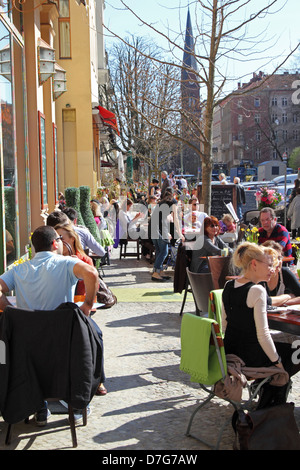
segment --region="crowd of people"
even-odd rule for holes
[[[140,237],[145,259],[150,258],[151,249],[155,254],[152,276],[152,282],[165,282],[170,279],[164,270],[164,262],[168,256],[169,248],[179,241],[192,252],[190,270],[199,273],[208,271],[207,257],[217,255],[230,256],[240,273],[239,278],[228,282],[223,290],[223,327],[226,351],[237,355],[249,366],[263,366],[274,365],[285,368],[290,377],[300,369],[291,362],[292,348],[290,343],[275,343],[268,328],[267,311],[268,305],[276,306],[300,303],[299,281],[288,267],[282,267],[282,256],[291,256],[292,248],[288,230],[278,223],[274,209],[267,208],[261,209],[258,244],[245,241],[228,244],[222,238],[223,233],[237,234],[239,228],[232,214],[224,214],[221,221],[201,210],[196,189],[188,187],[187,181],[182,177],[176,178],[162,171],[160,185],[158,179],[153,179],[148,187],[138,191],[134,188],[123,194],[119,180],[115,179],[113,188],[104,189],[92,198],[90,204],[99,233],[108,230],[112,241],[107,244],[116,247],[119,243]],[[67,207],[61,194],[60,208],[48,215],[46,223],[35,230],[31,239],[35,256],[28,262],[16,265],[0,276],[0,310],[10,304],[6,294],[14,289],[18,307],[37,310],[50,310],[65,302],[73,302],[75,293],[84,295],[84,300],[80,308],[85,315],[91,319],[103,348],[103,338],[101,330],[90,316],[99,285],[99,273],[85,250],[89,250],[101,257],[106,255],[105,244],[97,242],[88,229],[78,225],[78,214],[74,208]],[[267,389],[263,403],[282,403],[286,387],[279,390]],[[49,411],[46,403],[42,410],[37,410],[36,419],[39,425],[46,424]],[[102,374],[97,394],[106,395],[103,355]],[[82,416],[82,410],[77,410],[77,417]]]

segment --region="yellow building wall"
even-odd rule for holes
[[[91,192],[94,193],[96,185],[93,164],[93,134],[90,73],[90,41],[89,20],[87,9],[82,5],[78,6],[76,2],[70,1],[71,54],[71,59],[59,59],[59,44],[58,21],[56,21],[54,27],[57,33],[55,38],[56,62],[66,71],[67,91],[56,100],[56,116],[58,144],[58,179],[59,191],[64,192],[65,188],[72,186],[78,187],[82,185],[87,185],[91,187]]]

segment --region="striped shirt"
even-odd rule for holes
[[[262,227],[258,229],[260,235],[258,241],[259,244],[263,244],[265,242],[269,240],[273,240],[278,243],[283,247],[283,252],[284,256],[291,256],[292,254],[292,246],[290,240],[290,236],[288,230],[283,226],[279,224],[276,224],[270,236],[268,237],[266,232]]]

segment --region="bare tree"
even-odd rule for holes
[[[136,158],[148,164],[151,175],[152,170],[157,176],[175,149],[175,141],[170,135],[176,125],[178,114],[169,112],[175,99],[180,99],[179,81],[175,76],[177,70],[173,65],[153,62],[152,57],[156,60],[160,57],[159,50],[153,43],[143,38],[131,36],[124,41],[114,45],[108,53],[110,73],[114,91],[111,97],[112,105],[118,116],[119,122],[121,146],[124,152],[133,151]],[[165,133],[165,129],[169,129],[170,134]]]
[[[166,134],[170,135],[191,146],[200,157],[202,162],[202,195],[206,213],[210,213],[211,201],[211,179],[213,163],[212,144],[212,130],[214,109],[222,95],[225,85],[230,77],[227,71],[227,61],[234,59],[241,62],[254,60],[266,52],[270,46],[264,31],[250,35],[249,30],[252,23],[258,23],[262,17],[276,13],[282,6],[282,0],[271,0],[263,2],[261,6],[255,6],[253,0],[195,0],[193,4],[194,18],[202,18],[196,26],[194,58],[197,65],[196,78],[202,91],[203,101],[203,108],[200,119],[192,118],[186,112],[178,103],[172,108],[168,106],[163,109],[167,112],[177,113],[189,121],[190,132],[199,137],[199,142],[195,144],[190,138],[171,129],[163,127]],[[176,39],[171,38],[170,30],[165,33],[139,16],[124,0],[120,0],[120,4],[137,18],[141,24],[146,25],[156,34],[168,41],[172,59],[157,57],[151,57],[157,68],[159,64],[166,64],[174,66],[174,60],[179,70],[186,68],[181,60],[185,48],[182,36],[177,34]],[[287,57],[276,67],[277,71],[285,62]],[[124,38],[121,38],[106,27],[106,29],[124,42]],[[161,128],[157,123],[151,122],[152,127]],[[298,43],[288,57],[299,47]],[[163,107],[158,102],[153,105]],[[270,58],[266,57],[266,61],[270,62]],[[265,47],[262,52],[262,43]],[[238,76],[233,78],[238,81]],[[143,117],[149,122],[147,117]],[[149,57],[146,52],[145,56]]]

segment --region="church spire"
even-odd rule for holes
[[[197,63],[195,55],[195,43],[193,35],[193,31],[190,12],[188,8],[186,27],[184,48],[183,61],[183,66],[181,74],[182,87],[186,89],[184,93],[193,91],[193,95],[194,94],[198,95],[199,100],[199,85],[197,75]]]
[[[186,24],[185,41],[184,48],[183,63],[185,66],[197,71],[197,63],[195,57],[195,46],[193,34],[193,30],[191,20],[190,11],[188,8],[187,20]]]

